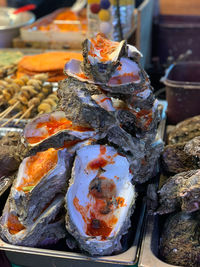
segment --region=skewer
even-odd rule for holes
[[[0,118],[3,114],[4,116],[4,112],[5,114],[10,108],[11,110],[11,106],[9,107],[1,113],[0,114]]]
[[[19,112],[9,119],[7,121],[0,126],[3,127],[13,120],[14,119],[21,115],[22,111]]]
[[[16,126],[22,118],[23,119],[26,115],[26,113],[27,115],[29,111],[30,112],[34,107],[34,105],[31,106],[24,112],[20,118],[18,118],[18,119],[15,123]]]
[[[20,102],[18,100],[13,106],[6,109],[6,111],[3,115],[2,117],[1,115],[0,121],[10,113]]]

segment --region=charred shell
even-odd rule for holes
[[[105,38],[101,34],[97,34],[96,39],[91,40],[87,39],[83,42],[83,70],[86,75],[96,82],[100,82],[105,83],[108,81],[112,74],[120,64],[120,57],[128,55],[128,51],[125,39],[119,43],[111,41]]]
[[[72,121],[66,118],[65,113],[61,111],[56,111],[51,113],[47,113],[39,116],[34,119],[27,124],[24,130],[23,137],[23,143],[27,146],[29,150],[29,154],[33,154],[39,151],[43,151],[47,149],[52,147],[54,148],[69,147],[83,140],[91,138],[95,139],[96,133],[92,128],[73,125]]]
[[[3,212],[0,225],[3,239],[13,244],[29,246],[38,246],[47,242],[55,242],[66,235],[63,226],[63,216],[60,217],[60,213],[63,207],[64,201],[64,195],[67,189],[67,181],[70,175],[71,155],[65,150],[56,150],[52,148],[47,151],[40,152],[34,156],[29,157],[24,159],[20,166],[17,177],[12,186],[10,194]]]
[[[52,201],[56,194],[61,193],[65,193],[67,186],[67,181],[69,177],[70,171],[70,165],[72,157],[66,150],[58,150],[50,149],[43,152],[39,152],[34,156],[28,157],[23,160],[19,168],[18,174],[16,179],[11,189],[11,197],[10,202],[12,202],[12,207],[18,215],[25,225],[32,224],[46,206]],[[37,173],[31,174],[29,169],[33,168],[34,165],[37,169]],[[44,169],[48,167],[47,173],[44,172]],[[41,175],[40,180],[38,177],[40,171],[42,176]],[[49,166],[52,167],[49,170]]]
[[[64,200],[62,195],[58,195],[48,207],[37,219],[34,223],[26,226],[20,220],[15,210],[12,209],[12,204],[10,204],[10,197],[7,201],[3,211],[3,214],[0,221],[1,237],[3,240],[14,245],[30,246],[33,247],[42,246],[51,244],[55,244],[57,242],[61,239],[65,237],[66,231],[64,228],[64,222],[63,218],[56,219],[57,215],[59,215],[59,211],[62,209]]]
[[[66,227],[70,234],[72,234],[79,243],[80,248],[92,255],[108,255],[115,251],[119,252],[121,247],[120,240],[130,226],[130,216],[133,210],[136,195],[134,187],[131,183],[132,176],[129,171],[129,164],[126,157],[119,155],[114,148],[107,146],[94,145],[85,147],[77,151],[77,155],[73,166],[72,175],[69,188],[65,199],[67,212],[66,219]]]
[[[95,129],[99,129],[103,130],[115,122],[115,118],[113,113],[114,109],[106,110],[104,107],[100,106],[93,96],[93,95],[97,96],[103,94],[96,85],[87,84],[73,78],[68,77],[68,79],[60,83],[59,88],[58,94],[60,98],[59,108],[65,112],[67,118],[80,125],[87,127],[91,127]]]
[[[180,173],[168,179],[158,192],[159,194],[159,203],[160,205],[156,213],[163,214],[173,212],[180,209],[185,212],[193,212],[200,209],[200,201],[199,203],[200,195],[200,169]]]

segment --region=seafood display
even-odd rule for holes
[[[199,122],[200,116],[196,116],[185,120],[176,125],[169,133],[167,138],[168,142],[162,154],[162,161],[161,161],[164,173],[168,176],[167,178],[158,190],[158,205],[156,208],[155,213],[160,215],[169,214],[167,217],[159,216],[166,218],[162,229],[160,241],[160,255],[163,260],[170,264],[184,266],[199,266],[199,250],[200,246],[199,239],[199,230],[200,190],[200,131],[199,133],[200,126]]]
[[[20,165],[0,221],[1,235],[2,239],[12,244],[37,247],[46,244],[56,243],[60,239],[66,238],[67,245],[69,235],[75,239],[80,250],[93,256],[111,255],[123,252],[122,239],[128,232],[132,224],[131,217],[135,209],[137,196],[137,186],[150,180],[154,174],[156,163],[163,148],[163,141],[156,138],[158,124],[161,118],[158,101],[154,97],[148,76],[139,64],[140,53],[136,48],[128,46],[125,41],[118,43],[109,40],[99,33],[95,39],[87,40],[83,43],[83,60],[74,59],[66,63],[64,71],[67,78],[59,82],[58,95],[59,100],[55,111],[39,115],[26,124],[20,143],[22,148],[23,159]]]

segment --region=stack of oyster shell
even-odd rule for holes
[[[68,231],[76,240],[80,248],[92,255],[108,255],[122,250],[120,241],[131,225],[130,218],[135,206],[136,195],[135,184],[147,182],[152,176],[155,164],[163,147],[162,142],[156,140],[157,126],[160,119],[157,101],[154,97],[148,76],[139,64],[140,52],[134,47],[127,45],[126,41],[118,42],[110,41],[99,33],[95,39],[87,40],[83,43],[83,61],[73,60],[66,64],[64,71],[68,78],[59,83],[58,95],[60,100],[56,112],[41,115],[32,120],[25,128],[22,139],[25,157],[20,166],[1,218],[1,236],[4,240],[13,244],[28,246],[42,246],[53,243],[65,237]]]

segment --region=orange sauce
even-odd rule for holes
[[[90,79],[83,73],[82,73],[75,74],[79,77],[85,79]]]
[[[16,189],[20,191],[21,190],[25,192],[27,191],[22,189],[25,187],[30,186],[34,186],[41,180],[44,175],[54,168],[57,163],[58,157],[58,151],[52,148],[51,148],[46,151],[37,153],[36,155],[29,157],[29,158],[26,163],[26,167],[25,171],[26,177],[22,177],[22,182]]]
[[[26,136],[27,141],[31,144],[34,144],[41,141],[58,132],[59,131],[66,130],[68,129],[81,132],[87,131],[91,131],[94,129],[87,127],[77,126],[73,126],[71,121],[66,119],[67,118],[62,118],[59,120],[53,119],[55,118],[50,117],[49,120],[50,121],[40,122],[36,125],[36,129],[39,129],[44,127],[47,131],[47,133],[43,135],[37,136]]]
[[[87,168],[93,170],[99,170],[97,169],[102,168],[106,166],[108,162],[107,160],[101,157],[100,157],[96,159],[95,159],[88,163]]]
[[[25,228],[19,221],[17,216],[11,213],[9,213],[7,222],[7,226],[8,230],[12,235],[17,233],[20,232],[20,231],[25,229]]]
[[[108,97],[106,97],[100,100],[101,104],[102,103],[107,100],[111,101],[112,100]]]
[[[128,73],[124,73],[123,75],[115,76],[116,77],[111,77],[109,81],[109,84],[115,85],[120,84],[118,85],[123,84],[129,83],[140,80],[140,78],[138,74]]]
[[[114,42],[107,39],[105,37],[103,34],[99,33],[98,35],[97,33],[96,39],[91,39],[93,46],[90,47],[89,55],[93,57],[96,57],[96,54],[94,48],[100,52],[100,57],[101,55],[100,61],[104,62],[109,60],[109,55],[113,52],[114,52],[117,47],[119,44],[118,42]]]
[[[112,228],[111,226],[110,228],[104,220],[100,220],[95,218],[95,214],[92,213],[91,215],[91,219],[89,221],[87,225],[86,234],[90,236],[101,236],[101,240],[106,240],[106,239],[110,234],[112,232]]]

